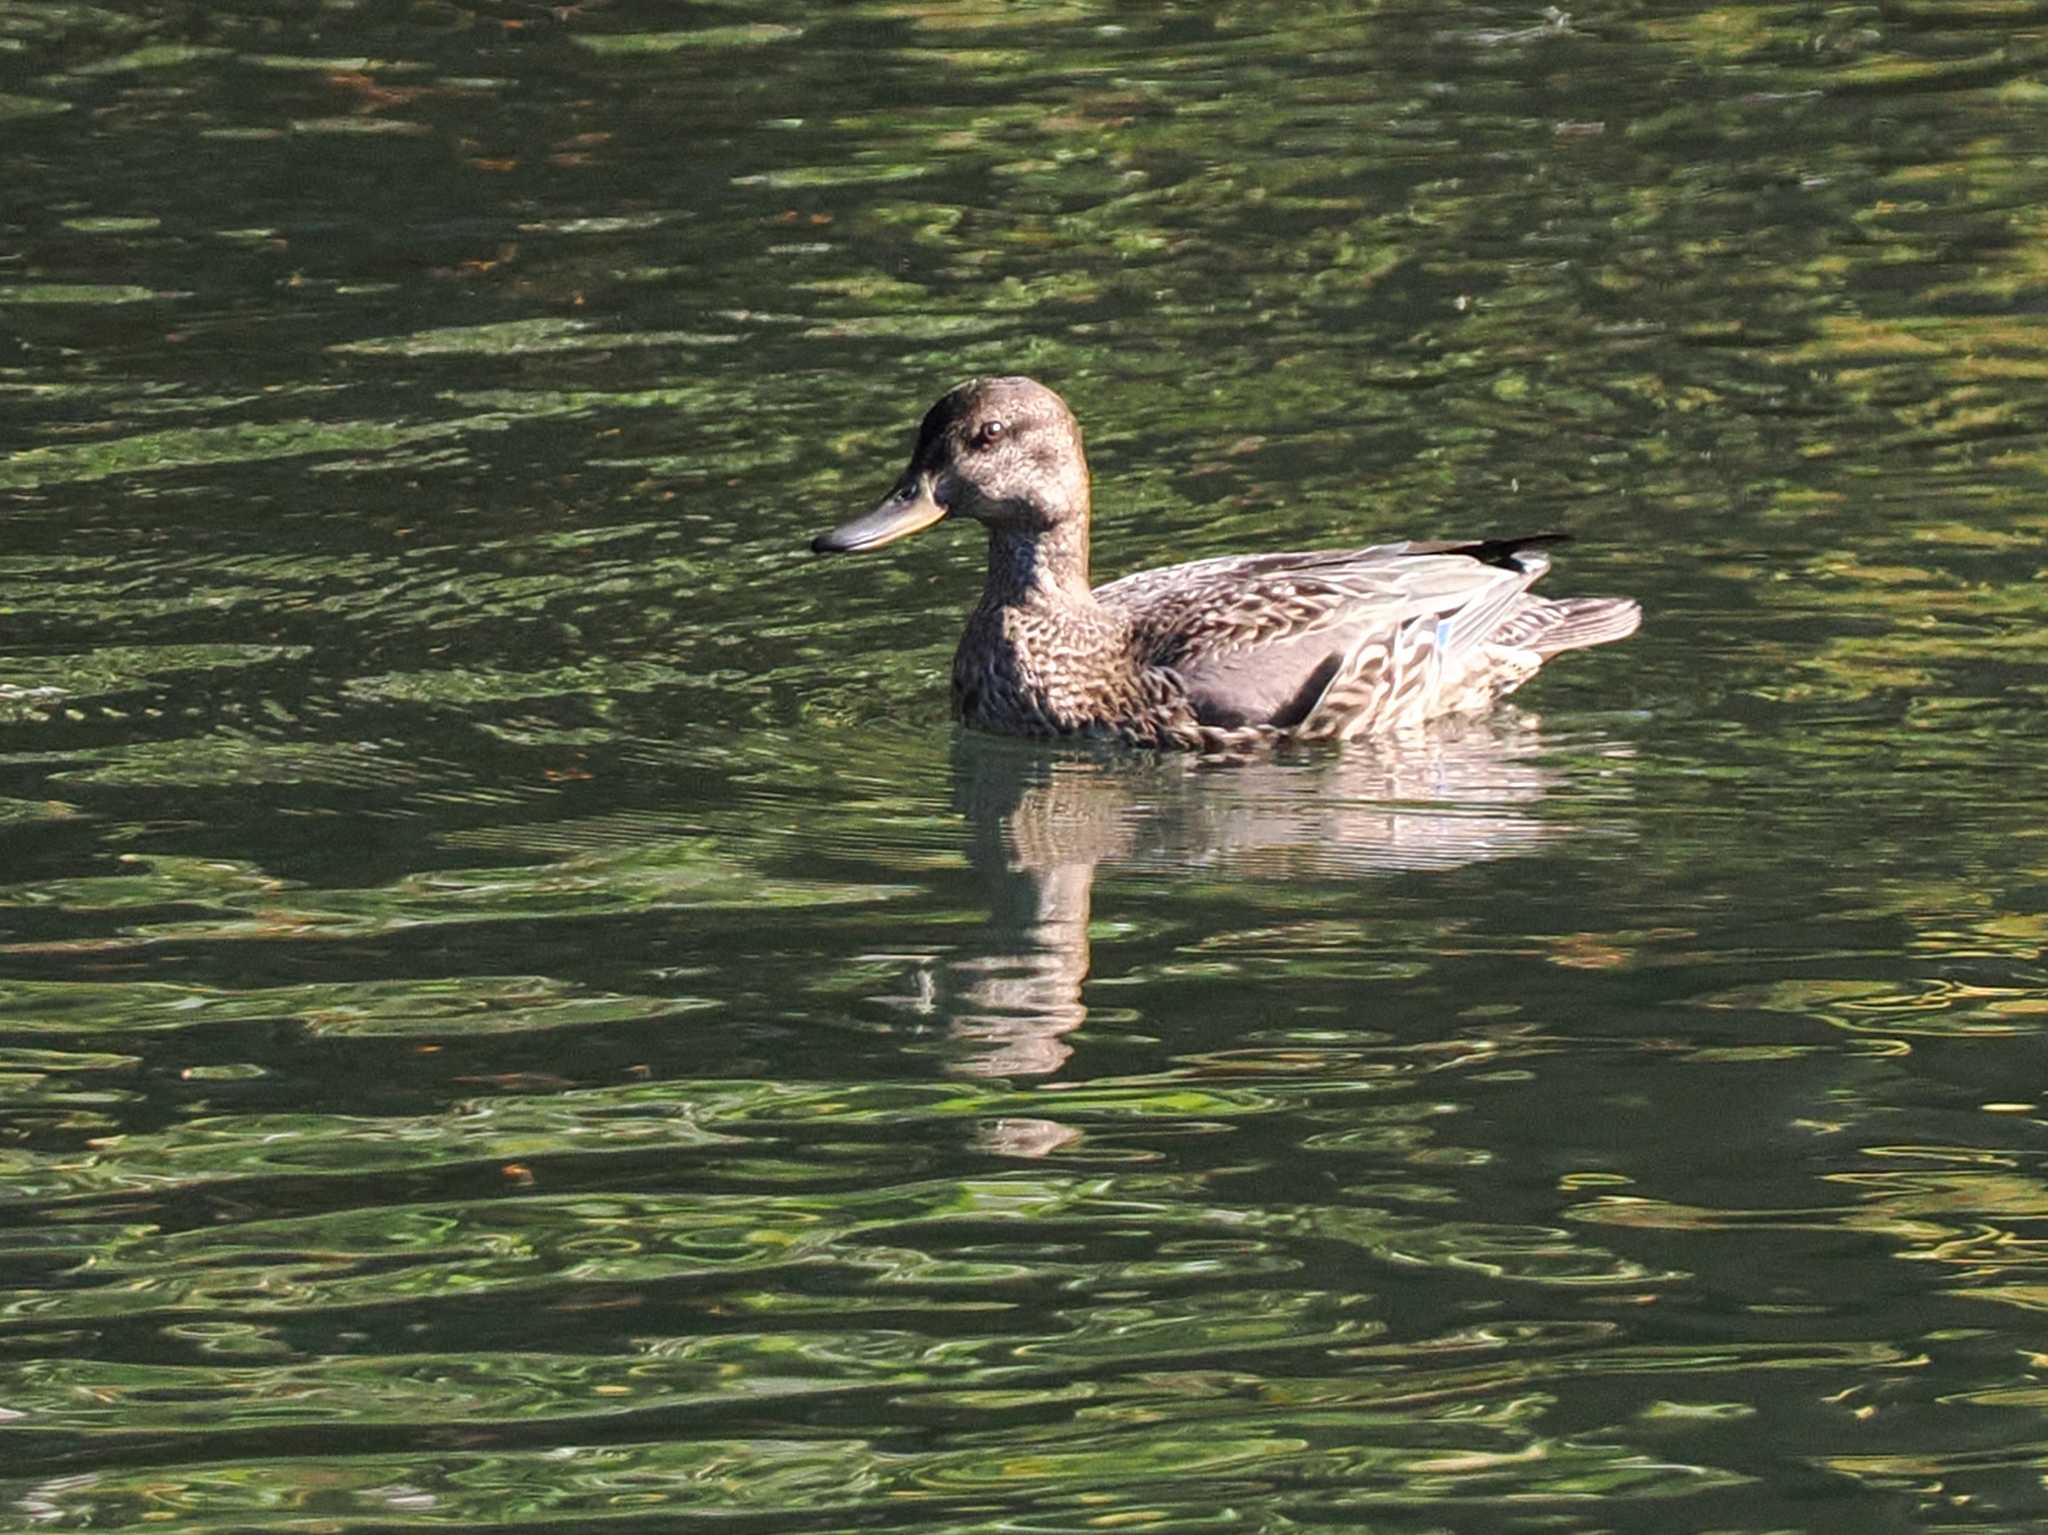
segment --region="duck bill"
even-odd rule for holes
[[[929,476],[921,475],[906,480],[872,512],[852,519],[813,540],[812,549],[817,554],[860,552],[878,548],[917,532],[945,518],[949,510],[934,498]]]

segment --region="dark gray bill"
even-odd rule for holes
[[[933,498],[928,478],[921,476],[904,484],[872,511],[854,518],[812,540],[814,554],[859,552],[877,548],[926,528],[947,516],[947,509]]]

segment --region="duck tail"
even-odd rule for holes
[[[1642,620],[1642,609],[1634,599],[1613,597],[1580,597],[1554,600],[1531,599],[1518,608],[1499,629],[1487,636],[1487,643],[1532,651],[1546,659],[1561,652],[1619,641],[1636,632]]]
[[[1529,568],[1517,557],[1525,551],[1571,542],[1574,535],[1564,531],[1547,531],[1533,534],[1436,545],[1429,552],[1464,555],[1489,565],[1518,570]]]

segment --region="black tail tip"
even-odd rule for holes
[[[1520,569],[1520,563],[1516,556],[1524,550],[1572,542],[1573,535],[1567,531],[1553,530],[1534,534],[1482,540],[1458,547],[1454,552],[1466,555],[1486,564]]]

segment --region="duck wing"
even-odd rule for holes
[[[1299,728],[1321,715],[1334,734],[1470,705],[1471,684],[1492,660],[1486,648],[1503,640],[1520,650],[1552,651],[1530,643],[1530,636],[1552,640],[1555,650],[1622,636],[1635,622],[1575,609],[1548,625],[1539,611],[1568,606],[1538,602],[1524,595],[1550,564],[1539,548],[1565,535],[1545,534],[1528,538],[1463,542],[1406,542],[1350,550],[1225,557],[1138,573],[1096,589],[1095,597],[1131,620],[1141,661],[1170,670],[1181,680],[1197,718],[1206,726]],[[1537,656],[1481,693],[1503,691],[1533,672]]]

